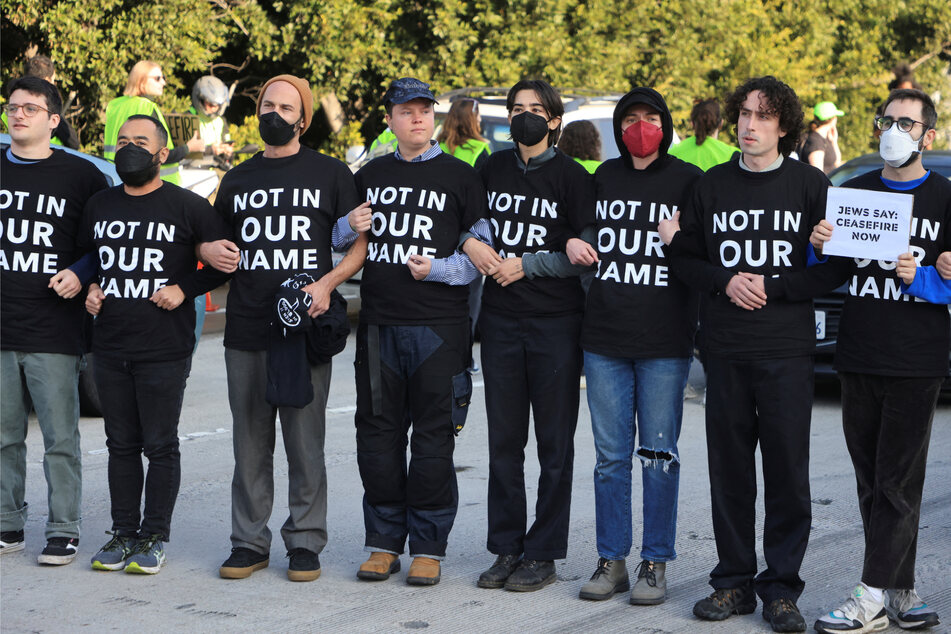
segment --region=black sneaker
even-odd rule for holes
[[[8,531],[0,532],[0,554],[7,554],[25,549],[25,541],[23,529],[18,531]]]
[[[230,557],[221,565],[219,572],[220,577],[228,579],[241,579],[249,577],[253,572],[268,567],[269,563],[269,555],[260,553],[244,547],[233,547]]]
[[[304,582],[316,580],[320,576],[321,572],[319,559],[317,554],[307,549],[301,548],[296,548],[288,552],[288,556],[290,560],[287,575],[289,580],[293,581]]]
[[[481,574],[476,585],[481,588],[494,589],[502,588],[505,584],[506,580],[510,577],[517,567],[522,555],[504,554],[498,556],[492,566]]]
[[[738,588],[725,588],[717,589],[709,596],[697,602],[693,609],[694,615],[703,620],[718,621],[724,620],[734,614],[743,615],[752,613],[756,606],[756,598],[752,588],[747,586]]]
[[[763,607],[763,618],[769,622],[774,632],[804,632],[806,629],[806,623],[794,601],[787,598],[780,598],[771,601]]]
[[[47,545],[38,557],[37,560],[39,564],[54,565],[63,565],[71,563],[75,558],[77,554],[79,541],[77,538],[57,537],[53,537],[48,540]]]
[[[550,584],[556,580],[555,566],[553,560],[543,560],[523,559],[513,573],[509,576],[504,585],[505,590],[520,592],[529,592],[538,590]]]

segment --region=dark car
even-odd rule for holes
[[[816,349],[816,377],[826,379],[834,377],[833,363],[840,316],[847,289],[845,285],[832,293],[815,299],[817,344]],[[848,161],[830,173],[829,177],[834,186],[838,186],[857,176],[883,167],[883,162],[878,153],[869,153]],[[924,167],[951,180],[951,151],[925,151],[922,158]],[[951,391],[951,380],[945,382],[943,391]]]

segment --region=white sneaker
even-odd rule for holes
[[[887,596],[886,610],[889,618],[903,629],[919,629],[929,628],[939,624],[938,614],[924,602],[920,598],[915,590],[886,590]]]
[[[815,631],[824,633],[847,632],[864,633],[884,630],[888,628],[889,624],[884,604],[884,597],[878,601],[873,600],[868,592],[868,588],[863,582],[854,588],[852,594],[842,606],[829,612],[818,619],[814,625]]]

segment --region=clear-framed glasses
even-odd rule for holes
[[[14,116],[18,110],[22,108],[26,117],[31,118],[35,116],[38,112],[43,111],[49,113],[49,110],[38,105],[29,103],[25,104],[15,104],[9,103],[3,105],[3,110],[10,116]]]
[[[887,116],[879,116],[874,119],[875,125],[879,130],[886,131],[891,128],[892,125],[897,123],[899,131],[909,133],[914,128],[915,124],[921,124],[924,128],[925,124],[922,122],[916,121],[908,117],[901,117],[897,119]]]

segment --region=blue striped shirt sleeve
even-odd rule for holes
[[[443,283],[454,286],[467,285],[479,275],[478,271],[466,254],[457,250],[451,255],[445,258],[433,259],[431,263],[431,271],[423,281]],[[469,232],[476,236],[479,240],[487,244],[492,245],[492,237],[491,225],[487,219],[480,219],[470,228]]]

